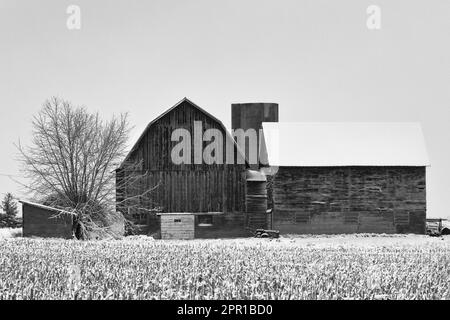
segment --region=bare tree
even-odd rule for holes
[[[156,213],[161,212],[162,209],[155,199],[155,191],[161,184],[159,180],[152,182],[151,176],[148,170],[143,170],[142,160],[138,162],[125,162],[116,172],[116,205],[117,211],[121,212],[126,219],[126,228],[128,234],[142,233],[142,229],[141,231],[138,226],[144,224],[147,233],[153,231],[157,221]]]
[[[24,166],[24,172],[30,183],[28,188],[35,193],[35,197],[46,204],[66,209],[70,209],[77,214],[77,236],[83,238],[87,228],[94,228],[97,221],[105,221],[114,213],[115,177],[114,170],[124,156],[129,132],[129,126],[127,114],[122,114],[107,121],[102,120],[98,113],[89,113],[86,108],[74,105],[67,101],[54,97],[45,102],[42,109],[32,120],[33,134],[31,146],[24,148],[19,143],[18,147]]]

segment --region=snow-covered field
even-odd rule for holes
[[[432,237],[417,235],[385,235],[358,234],[354,235],[312,236],[286,236],[279,239],[262,239],[258,238],[173,241],[154,240],[144,236],[128,237],[122,240],[81,241],[53,239],[31,239],[17,238],[0,240],[0,299],[450,299],[450,237]]]

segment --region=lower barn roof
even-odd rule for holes
[[[263,122],[263,128],[264,144],[261,151],[261,160],[272,166],[295,166],[302,167],[325,166],[430,166],[429,160],[421,127],[419,123],[384,123],[362,122],[355,123],[337,122],[309,123],[285,123]]]

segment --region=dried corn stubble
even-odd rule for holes
[[[13,239],[0,241],[0,299],[449,299],[450,285],[450,242],[394,242],[390,245],[388,239],[381,245],[360,245],[359,238],[346,243],[317,245],[301,240],[272,241],[263,239],[253,240],[151,241],[91,241]]]

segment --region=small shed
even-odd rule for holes
[[[164,239],[183,239],[181,240],[193,239],[195,235],[195,216],[191,213],[160,213],[161,233],[161,238]]]
[[[193,213],[187,212],[178,212],[173,213],[158,213],[160,220],[161,239],[176,239],[185,240],[197,238],[213,238],[220,234],[220,231],[223,224],[224,214],[223,212],[197,212]]]
[[[27,201],[19,201],[22,203],[23,221],[23,237],[30,237],[57,238],[73,239],[73,235],[74,219],[75,215],[71,212]]]

